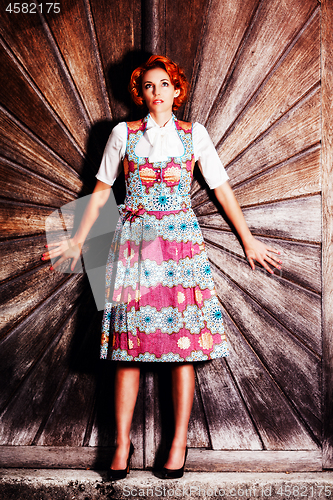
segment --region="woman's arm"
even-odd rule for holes
[[[82,218],[80,225],[73,238],[48,245],[48,251],[42,255],[42,260],[47,260],[51,258],[60,257],[51,269],[51,270],[59,266],[63,262],[69,258],[72,259],[71,268],[72,272],[80,256],[82,246],[91,228],[98,217],[100,210],[105,204],[109,197],[111,189],[111,186],[99,180],[98,180]]]
[[[269,251],[280,255],[280,252],[266,245],[253,237],[247,225],[241,209],[233,192],[228,182],[225,182],[213,190],[215,193],[217,199],[222,206],[227,216],[235,228],[243,244],[245,253],[252,269],[255,267],[254,260],[258,262],[269,272],[273,274],[272,269],[267,265],[266,261],[280,270],[281,261],[273,255],[269,255]]]

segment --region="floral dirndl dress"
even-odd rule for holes
[[[159,362],[186,362],[203,361],[228,356],[228,345],[224,331],[221,307],[217,298],[202,234],[196,217],[191,207],[190,191],[195,160],[192,139],[192,124],[174,119],[175,125],[184,147],[184,155],[161,162],[149,163],[148,158],[139,157],[135,155],[136,146],[144,133],[148,117],[143,120],[127,123],[128,133],[124,164],[126,187],[125,205],[120,205],[120,216],[108,258],[106,276],[106,300],[103,318],[100,358],[124,361]]]

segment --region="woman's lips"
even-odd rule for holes
[[[152,102],[155,104],[163,103],[163,100],[157,99]]]

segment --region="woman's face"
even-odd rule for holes
[[[178,96],[180,92],[179,88],[176,91],[167,72],[161,68],[154,68],[145,72],[142,79],[142,87],[143,97],[150,112],[154,113],[167,112],[172,112],[172,109],[174,98]]]

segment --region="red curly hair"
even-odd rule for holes
[[[176,110],[186,101],[188,92],[188,83],[184,71],[175,63],[165,56],[157,55],[152,55],[147,62],[135,69],[132,74],[128,88],[131,94],[133,101],[139,106],[143,106],[144,102],[142,94],[142,78],[145,72],[158,67],[163,69],[167,72],[171,82],[175,89],[180,89],[180,95],[174,98],[173,110]]]

